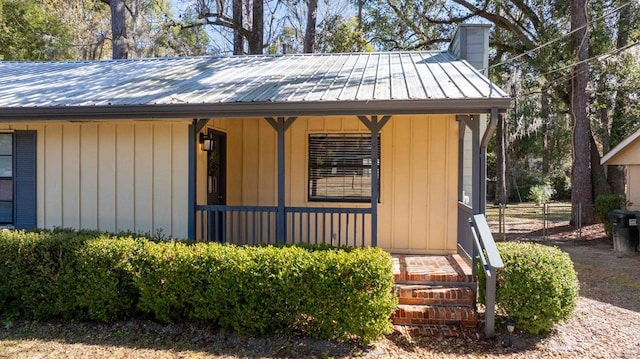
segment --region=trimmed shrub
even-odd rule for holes
[[[556,248],[533,243],[515,242],[497,243],[499,251],[504,263],[504,268],[498,271],[496,303],[504,315],[517,321],[517,329],[534,334],[549,332],[556,323],[570,317],[577,304],[579,285],[576,273],[569,255]],[[480,301],[484,302],[486,279],[483,270],[478,270]]]
[[[124,319],[137,315],[152,316],[164,322],[190,320],[234,329],[240,333],[259,335],[278,333],[307,335],[324,339],[356,340],[367,344],[392,330],[389,318],[396,308],[397,300],[392,291],[393,282],[391,256],[380,249],[329,249],[320,246],[256,247],[240,247],[211,243],[153,242],[143,238],[123,237],[94,232],[75,232],[67,230],[32,232],[0,231],[0,317],[7,319],[19,317],[30,319],[62,318],[76,320],[110,321]]]
[[[613,228],[611,223],[608,218],[608,214],[611,210],[618,209],[626,209],[627,204],[625,196],[619,195],[601,195],[596,198],[595,205],[596,214],[601,222],[603,223],[607,236],[611,237]]]
[[[110,321],[128,318],[134,314],[137,303],[138,293],[134,282],[130,260],[136,251],[138,244],[132,237],[116,238],[106,235],[100,235],[94,239],[88,240],[80,247],[75,250],[74,257],[75,270],[68,274],[67,284],[70,288],[70,293],[74,298],[70,300],[73,304],[73,318],[79,320]]]
[[[86,319],[104,321],[122,318],[133,311],[137,299],[130,267],[127,263],[135,247],[135,241],[130,238],[121,240],[98,232],[58,229],[53,231],[26,232],[20,231],[0,231],[0,310],[5,317],[14,317],[21,316],[32,319],[63,318],[79,320]]]
[[[263,335],[270,333],[304,334],[323,339],[356,339],[367,343],[391,331],[390,316],[396,308],[397,300],[392,291],[393,280],[390,256],[380,249],[326,250],[295,247],[239,247],[215,244],[198,244],[191,246],[180,243],[167,244],[147,242],[145,251],[148,255],[137,263],[138,273],[136,284],[140,291],[140,309],[163,321],[195,319],[225,327],[230,327],[240,333]]]

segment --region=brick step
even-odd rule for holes
[[[476,327],[478,319],[475,309],[470,306],[465,306],[419,305],[399,304],[397,309],[392,318],[393,324],[400,325],[422,326],[427,325]]]
[[[412,338],[427,336],[430,337],[441,337],[448,338],[452,337],[457,338],[480,339],[483,337],[483,332],[476,327],[446,326],[448,325],[413,325],[409,326],[405,325],[394,325],[394,331],[405,337]]]
[[[420,285],[394,284],[394,291],[398,297],[399,304],[420,305],[464,305],[471,306],[474,302],[474,292],[468,287],[464,286],[456,287]]]
[[[458,255],[438,256],[401,255],[393,257],[393,272],[395,283],[412,284],[452,284],[457,282],[470,283],[474,282],[470,266]]]

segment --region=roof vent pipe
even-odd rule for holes
[[[488,53],[490,24],[460,24],[454,32],[448,51],[458,58],[463,59],[470,63],[475,68],[486,76],[488,76]]]

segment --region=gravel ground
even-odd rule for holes
[[[260,338],[247,338],[225,331],[176,325],[162,325],[146,321],[123,322],[107,325],[80,323],[40,323],[28,322],[6,323],[0,329],[0,358],[260,358],[341,358],[352,357],[375,358],[640,358],[640,276],[636,273],[640,267],[640,254],[623,255],[613,252],[611,241],[603,238],[600,226],[593,226],[584,231],[584,238],[577,240],[568,228],[566,236],[559,235],[546,244],[556,245],[572,256],[581,284],[581,294],[576,311],[570,320],[557,326],[556,331],[545,337],[532,336],[516,333],[512,339],[512,346],[505,348],[506,337],[501,332],[495,339],[473,340],[464,339],[412,338],[395,333],[367,348],[344,344],[300,338],[295,339],[278,337]]]

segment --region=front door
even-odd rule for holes
[[[208,135],[213,139],[214,143],[213,150],[207,153],[207,205],[226,205],[226,134],[212,129],[208,129]],[[224,221],[225,216],[223,211],[211,211],[209,220],[211,235],[210,240],[221,242],[225,242],[225,232],[224,227],[226,221]]]

